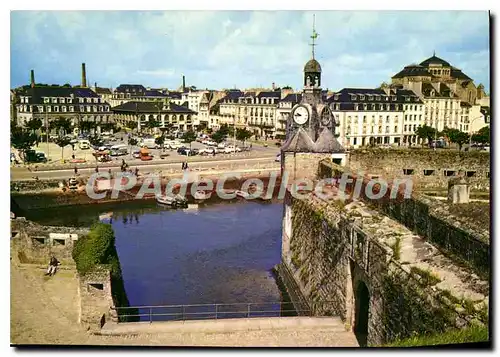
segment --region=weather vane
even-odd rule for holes
[[[319,35],[315,30],[315,14],[313,14],[313,32],[311,36],[310,36],[312,40],[312,45],[311,43],[312,51],[312,58],[314,59],[315,57],[314,46],[318,45],[315,42],[315,41]]]

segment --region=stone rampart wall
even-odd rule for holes
[[[353,172],[362,172],[366,174],[379,176],[387,178],[412,178],[415,187],[431,189],[447,188],[448,176],[461,170],[468,174],[472,190],[488,191],[490,186],[490,154],[486,152],[461,152],[453,150],[407,149],[383,149],[377,148],[369,149],[363,148],[349,151],[348,165]]]
[[[398,221],[415,232],[425,237],[441,250],[457,260],[467,264],[483,277],[489,276],[490,258],[490,248],[489,244],[490,234],[488,227],[481,227],[468,220],[449,214],[447,204],[414,192],[409,198],[404,198],[405,185],[401,185],[396,195],[391,198],[391,186],[387,191],[385,195],[379,199],[371,199],[365,195],[365,189],[370,177],[362,177],[362,183],[360,193],[360,198],[388,216]],[[344,168],[325,160],[320,163],[319,178],[333,177],[340,178],[344,172],[349,172],[350,168]],[[356,185],[357,175],[352,173],[353,182],[346,185],[346,192],[353,192]],[[378,192],[376,186],[373,192]]]

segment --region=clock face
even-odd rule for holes
[[[309,112],[306,107],[300,106],[294,110],[293,117],[294,120],[296,124],[302,125],[306,123],[308,121],[309,117]]]
[[[325,108],[322,113],[321,116],[321,123],[323,126],[327,126],[329,125],[331,120],[331,116],[329,110],[326,108]]]

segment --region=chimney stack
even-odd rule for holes
[[[35,87],[35,80],[34,71],[32,68],[31,73],[30,79],[31,85],[32,88]]]
[[[276,83],[272,82],[272,89],[274,92],[275,88],[275,84]]]
[[[81,81],[81,86],[83,87],[87,87],[86,78],[86,72],[85,63],[82,63],[82,71],[81,76],[82,74]]]
[[[184,93],[185,89],[185,77],[183,74],[182,79],[182,90]]]

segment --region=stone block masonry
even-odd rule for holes
[[[460,263],[465,263],[485,279],[490,275],[490,250],[489,241],[490,235],[489,226],[484,226],[473,220],[451,214],[450,210],[451,206],[447,203],[436,200],[414,191],[409,199],[403,197],[403,186],[394,199],[390,199],[391,187],[381,199],[370,199],[364,194],[366,186],[370,179],[369,177],[361,177],[362,182],[360,199],[369,204],[381,212],[403,224],[416,233],[426,238],[444,252]],[[320,173],[319,178],[332,177],[340,178],[344,172],[349,172],[349,170],[325,160],[320,163]],[[354,171],[351,177],[355,178],[352,183],[346,185],[346,192],[352,192],[356,184],[357,177]],[[468,208],[462,205],[463,210]]]
[[[285,214],[283,226],[282,264],[290,271],[295,284],[290,284],[294,295],[303,295],[296,300],[305,299],[318,316],[337,315],[344,321],[346,327],[354,330],[361,340],[365,338],[368,345],[376,345],[411,336],[412,334],[439,333],[449,328],[460,327],[473,324],[484,324],[488,322],[488,301],[489,285],[468,269],[458,266],[421,237],[400,223],[378,212],[361,201],[340,202],[322,200],[312,194],[306,199],[299,200],[287,195],[285,202]]]
[[[72,252],[75,241],[88,234],[88,229],[69,227],[59,227],[43,226],[33,222],[20,218],[11,220],[11,244],[15,245],[27,261],[24,262],[47,264],[52,254],[63,263],[75,264],[72,260]]]
[[[462,152],[451,150],[409,149],[386,149],[375,148],[371,149],[357,149],[349,151],[348,166],[354,173],[363,172],[370,175],[375,175],[387,178],[412,178],[415,188],[424,189],[432,189],[447,188],[449,178],[462,170],[467,178],[473,190],[489,191],[490,183],[490,154],[486,152]]]

